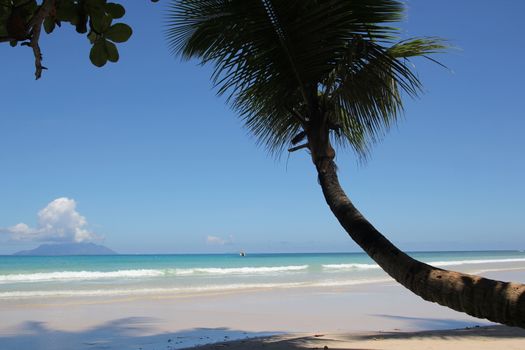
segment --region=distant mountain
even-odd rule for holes
[[[14,255],[28,255],[51,256],[76,255],[113,255],[117,253],[110,249],[104,246],[91,243],[58,243],[56,244],[43,244],[36,248],[31,250],[26,250],[15,253]]]

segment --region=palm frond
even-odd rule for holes
[[[420,38],[402,41],[386,48],[369,39],[357,37],[349,47],[347,51],[338,61],[333,70],[323,83],[325,100],[329,110],[331,110],[332,123],[340,126],[340,132],[335,135],[341,145],[349,145],[361,156],[366,156],[371,144],[380,139],[397,120],[403,110],[402,92],[414,98],[421,92],[421,83],[418,77],[411,70],[407,58],[417,56],[425,57],[429,54],[443,51],[446,47],[441,40],[436,38],[424,39]],[[357,138],[362,144],[356,144],[356,131],[365,135]]]
[[[420,82],[404,62],[408,57],[430,54],[441,49],[439,39],[415,39],[399,42],[399,30],[392,26],[402,20],[404,7],[400,1],[388,0],[173,0],[170,5],[167,20],[167,36],[171,50],[186,59],[196,58],[203,64],[214,64],[212,79],[219,94],[225,94],[228,100],[244,121],[247,128],[273,153],[278,154],[301,129],[301,121],[290,113],[292,109],[307,119],[312,108],[311,103],[320,103],[326,108],[325,112],[334,124],[334,137],[343,144],[348,144],[360,154],[365,154],[368,148],[367,143],[376,139],[397,117],[402,109],[400,89],[415,97],[420,89]]]

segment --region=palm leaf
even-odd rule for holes
[[[219,94],[226,94],[228,100],[244,121],[247,128],[272,152],[278,154],[302,128],[301,120],[293,115],[292,110],[306,119],[311,118],[312,104],[322,106],[324,113],[336,127],[332,136],[342,144],[349,145],[361,155],[366,154],[370,143],[377,139],[396,119],[402,109],[400,90],[414,97],[420,90],[420,82],[404,62],[409,57],[426,55],[439,51],[444,47],[438,39],[417,39],[399,42],[399,30],[391,25],[401,21],[403,14],[402,2],[391,0],[175,0],[170,3],[167,20],[167,36],[171,50],[186,59],[197,58],[201,63],[214,65],[213,82]]]
[[[338,62],[331,73],[324,82],[324,97],[332,112],[332,123],[340,126],[342,132],[336,136],[341,145],[350,144],[361,156],[365,156],[370,146],[365,144],[355,144],[355,130],[365,133],[366,137],[358,138],[358,142],[372,143],[378,140],[398,118],[403,109],[401,94],[404,92],[413,97],[417,96],[421,90],[421,84],[417,76],[411,71],[406,58],[416,56],[423,56],[443,50],[444,46],[441,40],[435,38],[406,40],[398,43],[388,48],[384,48],[373,41],[362,38],[355,38],[352,44]]]

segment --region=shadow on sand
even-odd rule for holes
[[[479,326],[486,326],[495,325],[495,324],[486,320],[477,319],[473,320],[448,319],[442,318],[413,317],[402,316],[398,315],[380,314],[373,314],[372,316],[380,318],[402,321],[405,328],[416,330],[432,330],[451,329],[455,329]]]
[[[506,339],[525,339],[525,330],[517,328],[497,325],[499,326],[478,327],[456,330],[449,330],[402,333],[390,332],[384,332],[369,334],[345,334],[306,336],[299,337],[287,336],[279,336],[265,337],[234,342],[227,344],[213,344],[200,347],[196,350],[289,350],[323,349],[342,350],[370,350],[389,349],[389,344],[382,341],[397,340],[405,340],[415,339],[419,341],[424,340],[439,340],[452,341],[460,339],[474,339],[478,342],[480,337],[485,337],[489,340]],[[420,342],[410,344],[409,349],[422,349]],[[430,346],[438,346],[431,348],[441,349],[445,343],[426,344]]]
[[[114,320],[89,329],[76,332],[52,329],[42,322],[28,321],[11,330],[9,334],[0,334],[0,350],[27,350],[31,349],[42,350],[100,350],[104,349],[125,350],[148,350],[152,349],[163,350],[181,349],[198,345],[273,335],[279,332],[248,332],[226,328],[196,328],[174,332],[154,333],[155,318],[134,317]]]
[[[408,332],[378,332],[374,333],[323,335],[290,335],[274,332],[248,332],[227,328],[197,328],[172,332],[155,333],[156,319],[140,317],[119,319],[105,323],[93,328],[77,332],[52,329],[40,322],[25,322],[11,331],[12,335],[0,335],[0,349],[5,350],[103,350],[176,350],[200,345],[199,350],[286,350],[323,349],[327,343],[330,349],[362,350],[359,346],[350,348],[345,346],[348,342],[355,344],[360,341],[369,341],[399,339],[435,339],[448,340],[485,337],[495,339],[525,339],[525,329],[496,325],[481,328],[471,322],[462,322],[455,320],[439,319],[413,318],[391,315],[375,315],[379,317],[396,318],[419,323],[424,322],[425,326],[448,328],[447,330]],[[462,327],[451,331],[451,327]],[[374,345],[365,349],[375,349]]]

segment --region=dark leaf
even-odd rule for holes
[[[97,33],[101,34],[106,32],[110,27],[112,20],[112,18],[103,11],[99,12],[100,11],[95,11],[91,13],[91,17],[92,29],[96,31]]]
[[[106,3],[105,8],[106,12],[110,14],[113,19],[117,19],[123,17],[125,14],[125,9],[122,5],[114,3]]]
[[[90,53],[90,59],[93,64],[98,67],[100,67],[104,66],[107,62],[108,58],[108,54],[106,48],[105,41],[103,40],[98,40],[92,47]]]
[[[109,39],[113,41],[118,43],[127,41],[130,37],[132,35],[132,31],[131,27],[123,23],[118,23],[113,25],[105,32],[105,36]]]
[[[119,58],[119,55],[117,47],[115,44],[107,40],[104,40],[107,54],[108,60],[112,62],[117,62]]]
[[[43,24],[45,32],[48,34],[52,33],[55,28],[56,23],[54,18],[48,17],[46,17]]]
[[[99,37],[95,32],[91,31],[88,35],[89,36],[87,36],[90,41],[91,44],[93,44],[97,41]]]
[[[73,24],[76,24],[78,15],[78,8],[72,2],[66,1],[62,1],[58,3],[56,11],[56,18],[59,20],[69,22]]]

